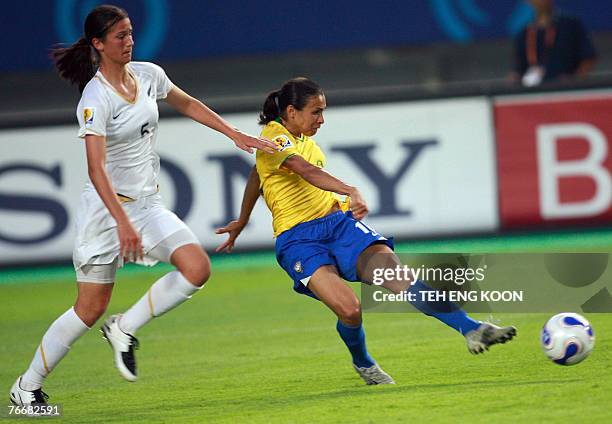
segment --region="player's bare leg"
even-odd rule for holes
[[[111,297],[113,287],[112,283],[105,284],[95,283],[77,283],[78,293],[75,305],[54,321],[44,335],[37,349],[29,367],[23,375],[18,377],[10,391],[10,401],[16,405],[45,404],[48,397],[42,390],[44,380],[69,351],[71,345],[83,335],[105,312]]]
[[[187,244],[178,248],[172,253],[170,261],[177,269],[168,273],[155,282],[140,300],[133,305],[127,312],[109,317],[101,329],[105,337],[113,349],[115,357],[115,364],[122,377],[132,382],[137,380],[137,370],[134,350],[139,347],[139,342],[135,335],[136,331],[154,318],[164,314],[187,300],[204,285],[210,276],[210,260],[201,247],[195,244]]]
[[[475,354],[481,353],[489,349],[492,345],[509,341],[516,335],[516,328],[512,326],[502,327],[486,322],[474,321],[456,305],[447,302],[449,307],[442,308],[428,304],[428,302],[418,300],[410,303],[426,315],[434,317],[460,332],[465,338],[469,352]],[[375,244],[368,247],[360,256],[358,262],[358,274],[365,283],[371,284],[374,279],[374,269],[395,269],[398,265],[402,266],[401,262],[395,253],[387,246],[383,244]],[[396,294],[408,291],[416,293],[435,290],[421,282],[410,279],[385,279],[382,286]]]
[[[386,373],[380,367],[369,355],[365,343],[365,335],[362,325],[361,306],[359,300],[347,283],[342,280],[334,266],[326,265],[317,269],[308,283],[308,288],[326,305],[338,316],[337,331],[347,346],[353,358],[353,366],[356,371],[368,385],[379,384],[395,384],[394,380]]]

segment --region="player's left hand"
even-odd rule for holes
[[[236,134],[233,138],[235,145],[239,148],[249,153],[253,153],[254,149],[262,150],[268,153],[274,153],[279,149],[277,145],[269,140],[265,138],[252,136],[237,129]]]
[[[224,227],[218,228],[215,232],[217,234],[221,234],[228,233],[229,235],[228,239],[223,243],[216,248],[215,251],[218,252],[226,251],[227,253],[231,253],[234,247],[235,241],[246,225],[237,220],[233,220]]]

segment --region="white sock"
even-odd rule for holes
[[[119,322],[119,326],[123,332],[134,335],[137,330],[148,322],[154,317],[158,317],[192,297],[190,296],[201,288],[196,286],[189,281],[177,270],[168,273],[154,283],[145,295],[126,312],[122,316]]]
[[[71,308],[53,322],[43,337],[41,342],[28,369],[23,375],[20,385],[22,389],[31,391],[41,388],[45,378],[68,352],[71,345],[89,329],[71,307]]]

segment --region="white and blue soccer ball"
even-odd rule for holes
[[[595,339],[593,330],[589,322],[581,315],[574,313],[560,313],[550,318],[543,327],[541,335],[541,342],[543,350],[546,356],[554,362],[560,365],[574,365],[579,363],[585,359],[590,353],[594,347]]]

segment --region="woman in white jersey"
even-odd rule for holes
[[[54,50],[54,58],[60,76],[79,86],[82,96],[77,108],[77,116],[80,127],[78,136],[85,139],[89,180],[82,195],[77,220],[77,234],[73,256],[77,276],[78,296],[75,305],[56,320],[45,333],[28,370],[18,378],[11,390],[10,397],[15,404],[45,404],[47,396],[42,390],[43,381],[68,351],[71,345],[80,337],[103,315],[110,300],[117,268],[127,261],[151,264],[161,261],[173,264],[177,268],[155,282],[139,301],[123,314],[110,316],[101,329],[114,351],[116,366],[123,377],[134,382],[137,377],[134,350],[138,345],[135,332],[154,317],[159,316],[188,299],[206,282],[210,275],[210,262],[195,236],[176,215],[162,206],[158,192],[159,158],[154,151],[158,120],[157,100],[163,99],[180,112],[196,121],[228,136],[239,148],[249,152],[256,148],[273,152],[273,143],[240,132],[199,101],[188,95],[170,81],[162,68],[152,63],[131,62],[133,45],[132,28],[128,14],[121,8],[106,5],[95,8],[86,18],[83,37],[71,47]]]

